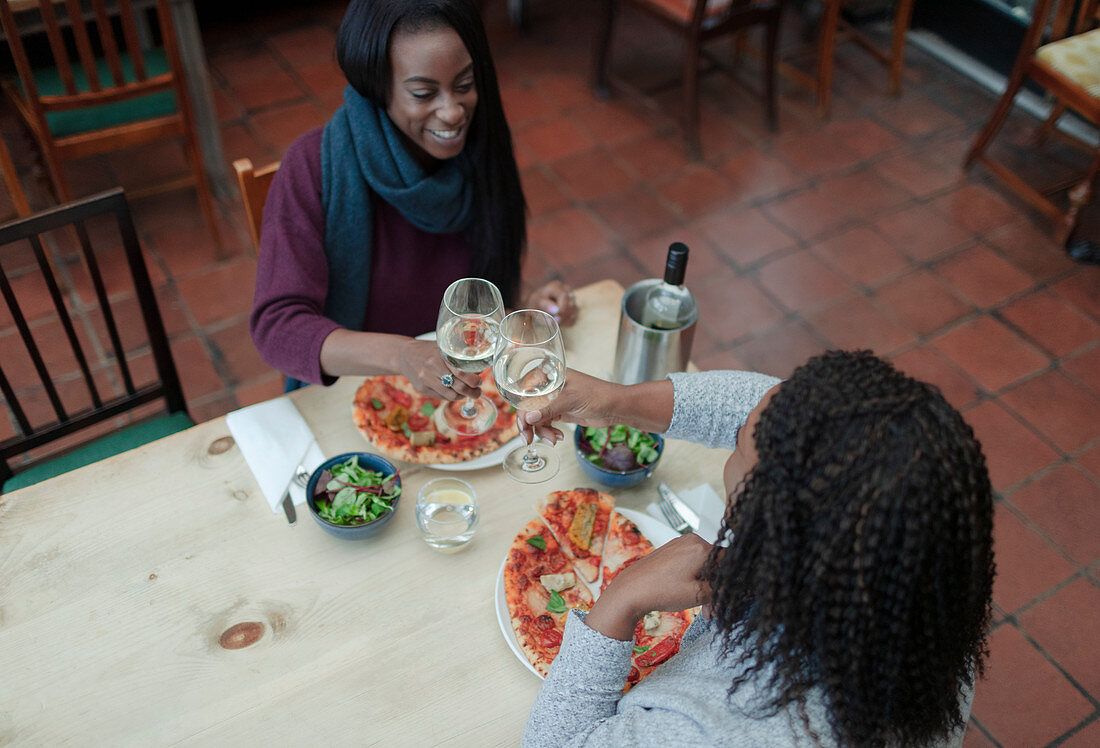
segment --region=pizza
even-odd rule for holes
[[[352,407],[354,423],[367,442],[384,455],[410,463],[447,464],[465,462],[498,449],[518,434],[513,407],[506,403],[496,390],[490,371],[482,374],[482,393],[497,406],[497,419],[484,434],[470,436],[460,435],[449,428],[444,420],[442,407],[447,401],[425,396],[417,392],[404,376],[395,375],[377,376],[366,379],[356,392]]]
[[[694,618],[694,609],[686,611],[673,612],[651,611],[637,624],[634,634],[634,649],[630,671],[627,682],[627,690],[677,652],[684,632]],[[611,515],[607,539],[604,548],[600,591],[602,592],[615,577],[631,564],[650,553],[655,547],[641,532],[636,524],[615,510]]]
[[[595,582],[600,570],[600,563],[611,512],[614,506],[614,499],[609,495],[590,488],[577,488],[571,490],[554,492],[536,502],[536,510],[546,523],[578,573],[588,582]]]
[[[580,488],[570,491],[557,491],[535,503],[541,517],[532,521],[514,538],[503,572],[505,598],[519,647],[536,670],[544,677],[560,648],[568,608],[590,609],[593,601],[582,570],[592,564],[592,556],[570,557],[568,544],[572,542],[573,518],[580,513],[582,524],[602,527],[599,533],[591,533],[590,547],[597,545],[602,549],[602,584],[597,588],[602,592],[623,569],[652,551],[654,547],[634,523],[613,508],[614,498],[591,489]],[[696,613],[696,609],[672,612],[653,611],[645,615],[635,628],[631,665],[624,693],[679,651],[681,640]],[[578,509],[586,504],[596,504],[597,511]],[[598,519],[605,510],[607,519],[602,522]],[[560,528],[553,531],[551,521]]]
[[[612,580],[616,576],[629,565],[653,550],[653,546],[634,523],[618,512],[612,512],[609,523],[609,529],[602,559],[602,577],[600,591],[602,592]]]
[[[577,579],[567,559],[552,535],[541,521],[537,519],[529,522],[513,541],[503,572],[505,596],[517,641],[533,666],[544,678],[560,647],[568,610],[572,608],[588,609],[594,601],[591,592]]]
[[[694,618],[697,608],[688,610],[672,612],[654,611],[647,613],[637,625],[634,634],[634,648],[632,656],[631,668],[624,691],[630,689],[662,663],[678,653],[683,635]]]

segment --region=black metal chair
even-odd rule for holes
[[[7,316],[0,306],[0,391],[4,408],[0,413],[0,491],[9,492],[192,426],[128,204],[121,188],[37,213],[0,226],[0,293],[6,303]],[[49,262],[47,246],[62,256],[60,262]],[[59,283],[57,272],[66,273],[65,283]]]

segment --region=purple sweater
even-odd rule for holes
[[[289,147],[272,182],[265,204],[250,329],[255,344],[265,362],[287,375],[305,382],[330,384],[336,380],[321,371],[319,356],[324,339],[340,325],[323,315],[328,272],[324,250],[325,218],[322,204],[321,157],[321,127],[299,136]],[[374,201],[373,249],[367,309],[361,330],[412,336],[434,330],[440,302],[449,283],[471,274],[471,248],[462,234],[431,234],[415,227],[391,205],[376,197]]]

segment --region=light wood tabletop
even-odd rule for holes
[[[396,515],[384,531],[370,540],[347,541],[325,534],[302,505],[295,527],[269,508],[221,417],[173,436],[0,498],[0,744],[200,744],[516,745],[540,681],[509,649],[496,619],[494,596],[497,575],[513,537],[534,516],[533,501],[551,490],[591,485],[576,463],[570,438],[558,443],[562,471],[548,483],[524,486],[509,479],[498,466],[457,474],[401,463],[404,493]],[[424,544],[415,525],[413,503],[423,482],[442,475],[458,475],[475,486],[481,519],[474,541],[456,554],[441,554]],[[611,280],[577,290],[581,318],[565,335],[569,366],[606,377],[612,365],[622,288]],[[361,379],[343,378],[330,388],[312,386],[289,395],[307,420],[327,456],[367,448],[350,419],[351,400]],[[655,498],[658,480],[680,490],[706,482],[720,490],[722,463],[728,453],[670,440],[653,478],[631,490],[611,492],[619,505],[641,510]],[[223,633],[240,623],[260,637],[248,647],[223,648]]]

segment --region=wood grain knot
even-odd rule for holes
[[[157,579],[158,575],[155,573],[150,573],[148,577],[149,581],[153,581]]]
[[[216,455],[224,453],[233,447],[235,443],[233,438],[228,436],[219,438],[210,444],[208,448],[208,454],[212,455]]]
[[[247,647],[255,643],[263,636],[265,628],[262,622],[243,622],[233,625],[220,635],[219,642],[221,647],[228,650],[234,650]]]

